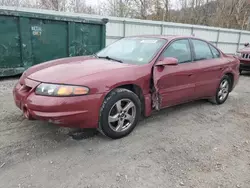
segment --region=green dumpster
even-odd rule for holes
[[[30,9],[16,9],[12,7],[0,7],[0,77],[16,75],[21,73],[29,67],[46,61],[66,57],[88,55],[96,52],[105,47],[106,33],[106,24],[108,20],[95,18],[96,19],[86,18],[80,14],[70,13],[64,14],[61,12]]]

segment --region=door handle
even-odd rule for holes
[[[188,74],[189,78],[190,77],[194,74]]]

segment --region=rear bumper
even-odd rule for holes
[[[99,112],[102,101],[102,94],[96,94],[83,96],[71,97],[52,97],[35,95],[34,91],[31,90],[29,93],[24,94],[20,91],[20,87],[17,85],[13,91],[14,100],[17,107],[21,109],[24,115],[27,119],[31,119],[47,121],[56,124],[67,127],[88,128],[98,128]]]

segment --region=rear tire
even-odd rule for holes
[[[113,139],[118,139],[126,136],[131,133],[137,124],[141,114],[141,104],[140,100],[136,94],[129,90],[121,88],[117,88],[112,91],[111,92],[105,99],[103,103],[100,111],[99,124],[99,131],[106,136],[107,136]]]
[[[229,76],[225,75],[224,75],[217,89],[216,94],[210,101],[215,104],[220,105],[224,103],[227,99],[229,95],[232,82]]]

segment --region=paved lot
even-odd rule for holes
[[[68,134],[71,130],[55,126],[44,122],[34,121],[28,121],[23,118],[21,112],[14,106],[11,93],[16,79],[10,79],[0,80],[0,188],[14,187],[19,188],[29,187],[36,188],[79,188],[120,187],[143,188],[150,187],[155,188],[159,187],[166,188],[182,187],[213,188],[250,187],[250,74],[241,77],[238,85],[226,103],[221,106],[216,106],[204,101],[199,101],[163,110],[155,115],[142,121],[131,135],[121,140],[111,140],[99,135],[78,141],[71,138]]]

